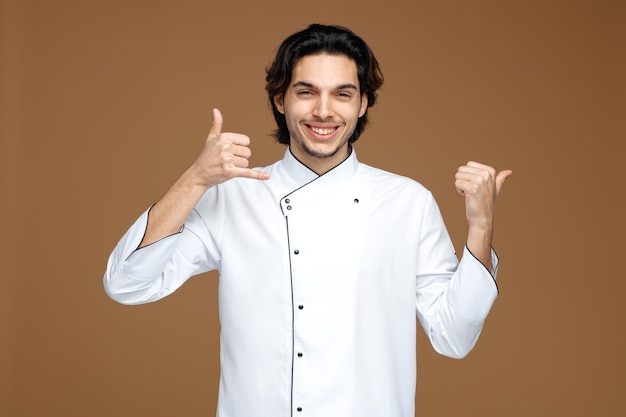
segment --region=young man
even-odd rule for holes
[[[222,132],[222,115],[215,109],[209,136],[197,160],[153,207],[136,221],[111,254],[104,280],[107,293],[121,303],[136,304],[154,301],[171,294],[192,275],[215,269],[220,270],[219,307],[221,326],[221,373],[217,416],[227,417],[280,416],[312,416],[413,417],[416,373],[416,316],[437,352],[453,357],[462,358],[473,348],[497,293],[495,279],[497,260],[491,246],[494,199],[510,171],[497,173],[490,167],[472,162],[456,173],[456,188],[465,198],[469,231],[463,257],[459,263],[432,194],[415,181],[359,163],[352,147],[367,123],[367,111],[374,103],[383,79],[371,50],[359,37],[342,27],[314,25],[285,39],[267,73],[267,91],[278,126],[276,138],[289,146],[283,159],[266,168],[248,169],[249,138],[240,134]]]

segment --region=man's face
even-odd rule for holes
[[[290,147],[295,157],[319,174],[326,172],[343,161],[349,155],[348,141],[355,129],[359,117],[363,115],[367,108],[367,97],[360,93],[356,64],[353,60],[344,55],[323,54],[303,56],[295,65],[292,72],[292,81],[283,96],[274,96],[274,102],[278,110],[285,115],[287,127],[290,133]]]

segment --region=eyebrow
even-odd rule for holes
[[[358,91],[358,89],[355,85],[350,83],[345,83],[347,84],[342,84],[336,87],[335,86],[335,90],[344,90],[349,89],[353,90]],[[315,86],[311,83],[304,81],[297,81],[292,86],[293,88],[298,87],[315,88]]]

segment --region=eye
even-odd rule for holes
[[[298,95],[311,95],[312,93],[311,91],[307,90],[302,90],[297,92]]]
[[[352,94],[348,92],[340,92],[339,91],[338,96],[342,98],[348,99],[352,97]]]

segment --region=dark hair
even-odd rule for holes
[[[312,24],[306,29],[292,35],[283,41],[278,50],[274,61],[266,72],[266,89],[276,122],[278,127],[273,135],[281,144],[289,144],[290,136],[286,123],[285,116],[277,108],[274,102],[274,97],[284,94],[291,83],[292,71],[299,59],[305,56],[326,53],[334,55],[345,55],[356,62],[360,93],[367,95],[368,103],[367,107],[371,107],[375,104],[377,97],[376,91],[382,86],[384,79],[378,63],[372,51],[364,41],[347,28],[339,26],[329,26],[317,24]],[[368,121],[367,111],[359,118],[357,125],[348,143],[354,143],[362,133]]]

